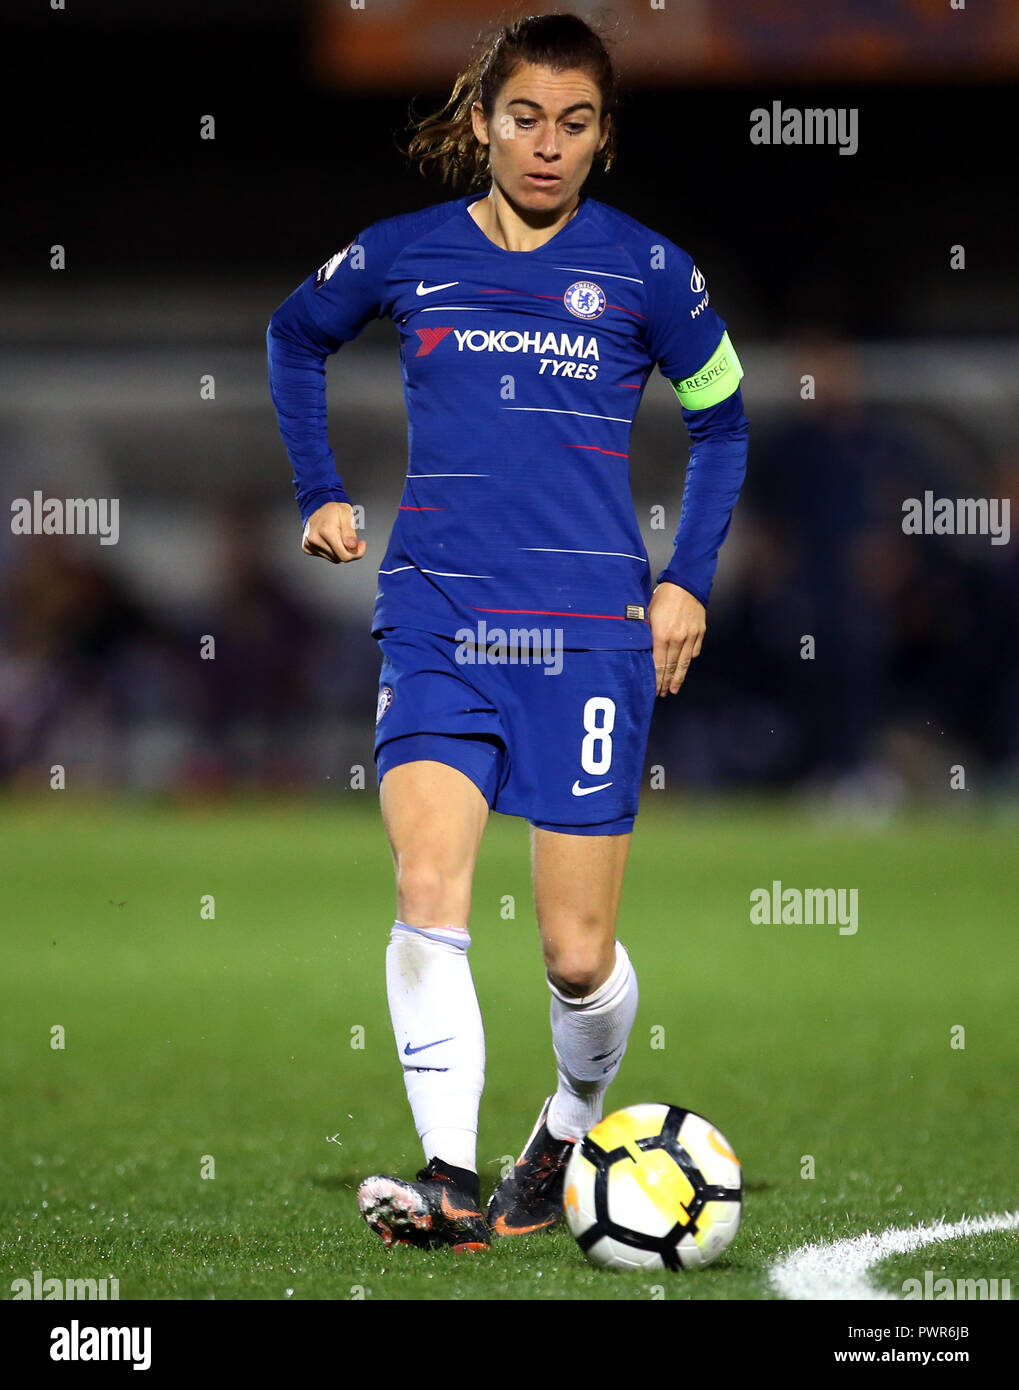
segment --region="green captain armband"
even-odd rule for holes
[[[701,410],[718,404],[736,392],[744,372],[726,330],[717,349],[709,360],[697,373],[686,379],[669,379],[682,405],[689,410]]]

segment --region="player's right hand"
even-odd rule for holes
[[[353,508],[349,503],[328,502],[315,511],[306,522],[302,540],[302,550],[308,555],[321,557],[337,564],[360,559],[366,551],[366,542],[357,538],[353,517]]]

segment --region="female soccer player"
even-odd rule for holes
[[[375,1175],[359,1188],[360,1212],[385,1242],[487,1249],[491,1238],[541,1230],[561,1215],[563,1173],[573,1144],[601,1118],[604,1094],[623,1057],[638,1003],[635,973],[615,926],[654,697],[677,693],[705,635],[705,604],[744,474],[747,430],[739,387],[742,368],[690,256],[665,237],[581,192],[594,161],[612,163],[615,79],[601,39],[576,16],[553,14],[527,18],[506,29],[458,79],[444,111],[419,123],[408,153],[422,165],[483,191],[369,225],[293,293],[273,315],[267,333],[271,393],[294,472],[306,554],[348,564],[366,553],[326,438],[325,359],[379,315],[398,324],[411,440],[405,490],[381,568],[372,631],[382,651],[375,752],[383,818],[393,855],[398,909],[386,955],[387,992],[399,1059],[426,1164],[414,1181]],[[548,984],[558,1088],[545,1102],[516,1166],[482,1210],[476,1159],[477,1120],[484,1075],[484,1035],[468,960],[471,886],[479,845],[491,808],[530,821],[535,903]],[[629,486],[628,441],[643,388],[654,365],[673,382],[693,444],[674,556],[654,589]]]

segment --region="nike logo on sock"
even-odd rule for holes
[[[453,1036],[437,1040],[433,1042],[415,1047],[412,1047],[409,1042],[405,1044],[404,1051],[404,1055],[413,1055],[422,1051],[441,1044],[441,1043],[454,1040]]]

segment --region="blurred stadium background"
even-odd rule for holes
[[[8,44],[35,99],[8,130],[7,260],[0,278],[0,454],[4,497],[118,497],[120,539],[0,535],[0,777],[8,787],[42,791],[56,762],[78,790],[193,795],[240,790],[342,791],[356,763],[370,770],[378,657],[368,631],[377,570],[401,490],[407,437],[394,326],[378,322],[329,362],[331,440],[348,490],[365,509],[366,560],[338,570],[299,553],[300,522],[266,381],[264,330],[272,312],[302,279],[370,222],[459,194],[418,178],[398,152],[412,98],[421,112],[438,107],[478,33],[531,8],[472,0],[370,0],[360,11],[339,0],[178,0],[166,6],[98,0],[6,18]],[[681,697],[657,708],[648,761],[666,768],[666,791],[800,790],[874,815],[917,802],[950,802],[949,765],[964,764],[968,787],[1007,806],[1019,790],[1019,571],[1016,544],[992,546],[988,537],[908,537],[900,529],[905,497],[1016,497],[1019,482],[1013,193],[997,134],[1009,127],[1019,58],[1019,25],[1008,5],[730,1],[578,3],[573,12],[607,20],[623,84],[618,168],[586,189],[668,235],[695,255],[742,357],[751,439],[748,481],[719,569],[704,652]],[[672,550],[688,444],[674,396],[656,376],[635,429],[632,473],[637,509],[656,573]],[[750,111],[772,104],[859,108],[859,151],[751,145]],[[202,635],[216,636],[216,660],[199,659]],[[66,247],[66,270],[48,268],[52,245]],[[816,377],[816,400],[801,400],[802,375]],[[215,116],[215,140],[199,138],[203,116]],[[815,660],[800,659],[804,634],[816,638]],[[965,269],[950,269],[951,247],[965,247]],[[653,507],[665,507],[665,529],[650,528]],[[205,376],[215,377],[215,400],[201,399]]]

